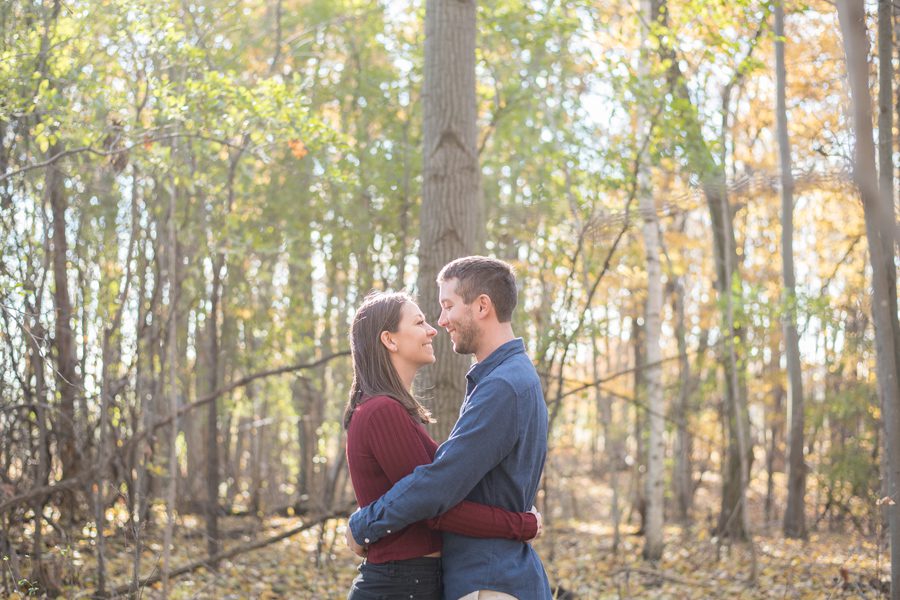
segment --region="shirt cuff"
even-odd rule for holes
[[[366,538],[363,531],[364,525],[361,511],[356,511],[349,517],[348,526],[355,541],[362,546],[367,546],[370,544],[370,540]]]

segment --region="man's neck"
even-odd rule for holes
[[[477,362],[481,362],[493,353],[499,347],[515,338],[512,328],[511,323],[500,323],[495,326],[483,332],[479,345],[474,354]]]

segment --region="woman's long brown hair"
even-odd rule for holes
[[[353,376],[348,403],[344,413],[343,426],[347,428],[357,407],[367,399],[375,396],[386,395],[398,401],[413,418],[424,423],[433,422],[429,411],[417,401],[403,383],[392,363],[387,349],[381,341],[381,332],[386,331],[394,333],[398,331],[404,304],[413,301],[408,294],[400,292],[374,292],[369,293],[357,311],[351,327],[350,345],[353,368]]]

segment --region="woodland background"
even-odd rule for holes
[[[341,598],[346,594],[356,561],[341,541],[346,516],[354,507],[339,424],[350,380],[346,333],[355,308],[370,289],[409,289],[436,323],[434,274],[455,256],[482,252],[510,261],[518,272],[521,302],[513,323],[541,374],[551,419],[550,452],[538,503],[547,531],[536,543],[559,598],[749,598],[900,597],[889,581],[900,577],[900,418],[896,219],[899,6],[886,1],[658,0],[624,3],[542,0],[496,2],[309,0],[5,0],[0,7],[0,589],[5,597]],[[455,420],[467,360],[453,356],[440,332],[439,363],[416,386],[440,420],[432,433],[441,439]]]

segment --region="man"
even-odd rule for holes
[[[533,505],[546,456],[548,417],[539,378],[526,353],[522,339],[514,336],[510,319],[517,302],[515,278],[510,265],[496,259],[474,256],[455,260],[444,267],[438,277],[439,298],[442,309],[438,324],[450,334],[455,353],[475,355],[476,362],[467,374],[467,390],[460,416],[447,441],[439,447],[433,463],[421,466],[393,486],[384,496],[352,515],[348,526],[356,544],[366,545],[409,524],[441,514],[464,499],[502,507],[512,511],[528,511]],[[495,599],[542,600],[551,598],[548,580],[541,561],[529,543],[498,539],[477,539],[444,532],[443,558],[445,599]]]

